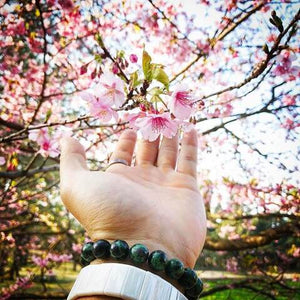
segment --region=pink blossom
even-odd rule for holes
[[[282,125],[282,127],[287,129],[290,130],[294,129],[300,126],[298,125],[300,124],[295,123],[292,119],[289,118],[288,117]]]
[[[296,103],[296,96],[289,95],[285,95],[282,99],[283,104],[286,105],[295,105]]]
[[[72,255],[62,254],[49,253],[43,258],[39,256],[33,255],[31,258],[34,263],[40,267],[43,268],[47,267],[50,263],[61,263],[70,261],[72,259]]]
[[[48,128],[40,128],[42,129],[38,129],[30,131],[28,138],[38,143],[40,147],[40,148],[38,152],[43,156],[47,156],[56,157],[59,155],[59,146],[58,139],[50,136]]]
[[[226,237],[231,240],[238,239],[239,237],[239,235],[235,232],[236,228],[237,227],[229,225],[225,225],[220,228],[219,236],[222,238],[226,238]]]
[[[274,74],[278,76],[281,76],[284,80],[289,81],[290,81],[294,80],[300,76],[300,67],[298,66],[292,66],[292,62],[296,60],[296,56],[289,51],[288,50],[284,50],[281,54],[276,57],[277,64],[274,70]]]
[[[87,101],[89,105],[91,115],[92,115],[98,118],[103,122],[108,122],[113,118],[118,119],[118,115],[110,106],[107,102],[106,102],[102,100],[104,99],[95,97],[93,94],[87,92],[84,92],[80,93],[81,98]]]
[[[124,115],[124,119],[128,122],[129,122],[129,127],[135,130],[138,130],[137,126],[135,124],[136,120],[142,117],[145,117],[146,115],[146,113],[144,112],[139,112],[137,113],[127,113]]]
[[[82,249],[82,245],[80,244],[78,244],[72,243],[72,250],[76,253],[80,254]]]
[[[23,19],[21,19],[15,24],[10,24],[7,26],[6,33],[8,35],[24,35],[26,32],[25,23]]]
[[[121,107],[125,100],[124,87],[124,83],[119,77],[115,75],[111,72],[106,72],[101,75],[99,84],[96,86],[95,91],[96,95],[97,95],[106,102],[107,102],[111,105],[114,105],[118,107]]]
[[[5,157],[1,156],[0,157],[0,165],[4,165],[6,162],[6,161]]]
[[[234,257],[230,257],[232,258],[227,259],[226,265],[226,269],[228,272],[232,272],[236,273],[238,270],[238,262],[236,258]]]
[[[43,46],[41,41],[33,38],[30,38],[29,41],[31,48],[32,52],[39,53],[43,53]]]
[[[209,43],[210,42],[206,42],[198,41],[197,44],[198,49],[200,49],[203,53],[208,54],[211,48],[211,47]]]
[[[69,11],[73,10],[74,6],[74,4],[72,0],[58,0],[58,2],[61,6],[61,7],[67,11]]]
[[[277,35],[273,33],[271,33],[271,34],[267,36],[267,41],[270,42],[275,42],[277,38]]]
[[[31,277],[32,273],[28,273],[25,277],[18,277],[15,282],[16,283],[11,284],[10,286],[1,288],[0,293],[0,300],[5,300],[10,298],[12,297],[10,296],[18,290],[24,290],[32,286]]]
[[[299,258],[300,256],[300,247],[296,247],[293,253],[292,252],[293,257]]]
[[[137,63],[138,59],[137,55],[133,54],[131,54],[129,58],[132,64],[133,63]]]
[[[229,11],[233,9],[234,8],[236,8],[237,4],[237,0],[225,0],[225,5],[227,10]]]
[[[160,114],[149,114],[146,116],[142,118],[136,119],[135,124],[139,129],[142,134],[143,138],[150,141],[150,142],[156,140],[159,136],[161,134],[168,138],[171,138],[176,135],[178,127],[178,123],[176,121],[172,120],[171,119],[169,113],[164,113]]]
[[[190,91],[186,85],[182,84],[181,84],[176,87],[176,88],[172,94],[171,99],[169,105],[171,113],[173,113],[178,119],[183,120],[189,118],[191,114],[193,111],[193,103],[194,99]]]

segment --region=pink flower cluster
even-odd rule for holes
[[[78,244],[72,243],[72,250],[76,253],[80,254],[82,249],[82,245],[80,244]]]
[[[140,131],[144,139],[151,141],[156,140],[159,136],[161,134],[167,138],[171,138],[176,135],[177,132],[180,125],[187,131],[191,129],[191,124],[185,121],[189,118],[194,111],[193,103],[194,101],[194,97],[186,85],[181,84],[176,87],[170,98],[168,103],[170,112],[165,112],[159,113],[158,111],[151,109],[146,113],[130,114],[128,120],[131,126],[131,127]]]
[[[61,263],[70,261],[72,259],[72,255],[62,254],[60,255],[58,254],[49,253],[43,258],[39,256],[33,255],[31,258],[33,262],[33,263],[42,268],[48,267],[47,266],[51,263]]]
[[[17,278],[16,282],[8,287],[5,287],[1,289],[0,294],[0,300],[5,300],[10,298],[12,294],[16,292],[18,290],[23,289],[21,290],[29,288],[32,284],[31,280],[30,275],[26,275],[28,276]]]
[[[80,95],[83,100],[87,101],[91,115],[98,118],[104,122],[109,122],[113,118],[118,121],[118,116],[117,112],[113,108],[114,105],[117,108],[121,107],[125,100],[124,87],[124,83],[119,77],[109,71],[101,75],[100,80],[96,87],[94,89],[94,93],[85,92],[81,92]]]
[[[240,236],[235,232],[237,227],[229,225],[225,225],[220,228],[219,236],[222,238],[227,238],[231,240],[238,239]]]
[[[66,135],[68,136],[72,133],[67,129],[69,128],[63,127],[65,128],[60,127],[59,130],[53,131],[52,132],[50,128],[46,127],[42,128],[30,131],[29,135],[29,139],[36,142],[40,147],[39,151],[38,152],[43,156],[57,157],[60,153],[59,148],[59,141],[62,137]]]
[[[175,136],[180,125],[187,131],[192,127],[190,125],[187,121],[195,110],[193,105],[195,100],[194,96],[186,85],[181,84],[176,87],[171,95],[167,95],[169,112],[155,110],[151,104],[149,110],[142,103],[140,107],[142,111],[138,113],[126,114],[126,119],[132,128],[140,131],[144,139],[151,141],[156,140],[160,134],[168,138]],[[93,93],[85,92],[80,93],[82,99],[88,103],[91,115],[98,118],[101,121],[108,122],[113,118],[118,121],[118,115],[113,107],[119,108],[125,103],[124,82],[117,76],[110,72],[106,72],[100,77],[100,81],[94,89]],[[130,59],[136,61],[137,57]]]
[[[291,53],[291,51],[285,50],[281,52],[281,54],[277,56],[276,60],[277,64],[274,70],[274,74],[278,76],[281,76],[284,80],[288,81],[292,81],[295,80],[300,77],[300,67],[298,66],[292,66],[292,62],[296,60],[296,55]]]
[[[226,262],[226,269],[229,273],[230,272],[236,273],[238,270],[238,262],[236,258],[234,257],[230,257],[232,258],[228,258]]]

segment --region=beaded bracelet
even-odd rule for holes
[[[168,260],[166,253],[160,250],[156,250],[149,254],[149,251],[147,247],[141,244],[135,244],[130,249],[128,243],[122,240],[116,240],[111,244],[106,240],[101,239],[95,242],[89,242],[83,245],[81,256],[81,263],[84,267],[96,259],[102,259],[113,258],[119,260],[124,260],[129,256],[134,265],[140,265],[147,262],[150,268],[155,272],[164,271],[169,278],[177,280],[180,285],[184,288],[186,297],[191,300],[198,299],[203,289],[203,283],[194,270],[190,268],[185,268],[182,262],[175,258]]]

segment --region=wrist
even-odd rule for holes
[[[91,264],[91,267],[96,267],[96,265],[103,265],[100,269],[108,267],[111,265],[116,264],[120,265],[120,268],[127,269],[139,269],[142,274],[152,273],[154,277],[159,277],[164,281],[168,282],[170,286],[176,287],[178,291],[182,293],[186,293],[190,296],[194,297],[200,295],[203,287],[203,283],[198,277],[195,271],[190,268],[186,268],[182,262],[177,258],[171,257],[161,250],[150,251],[145,245],[138,243],[130,246],[125,240],[116,240],[110,244],[107,240],[100,239],[100,240],[93,242],[89,242],[84,245],[82,249],[82,262],[84,266]]]

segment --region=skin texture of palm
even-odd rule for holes
[[[139,142],[134,166],[130,166],[132,161],[136,142],[136,134],[130,130],[126,130],[120,137],[117,145],[112,155],[111,161],[117,158],[126,160],[129,165],[115,164],[109,167],[106,172],[89,171],[86,165],[85,153],[83,148],[75,139],[65,138],[62,142],[61,171],[61,196],[66,206],[87,231],[92,240],[105,239],[112,241],[116,239],[126,240],[131,245],[138,243],[144,243],[151,251],[159,249],[165,251],[169,258],[175,257],[180,259],[186,266],[193,267],[203,247],[206,231],[206,221],[204,207],[198,188],[196,176],[197,158],[197,136],[195,130],[185,134],[182,140],[181,150],[178,154],[178,136],[171,139],[162,138],[161,145],[159,139],[153,142],[143,141]]]

